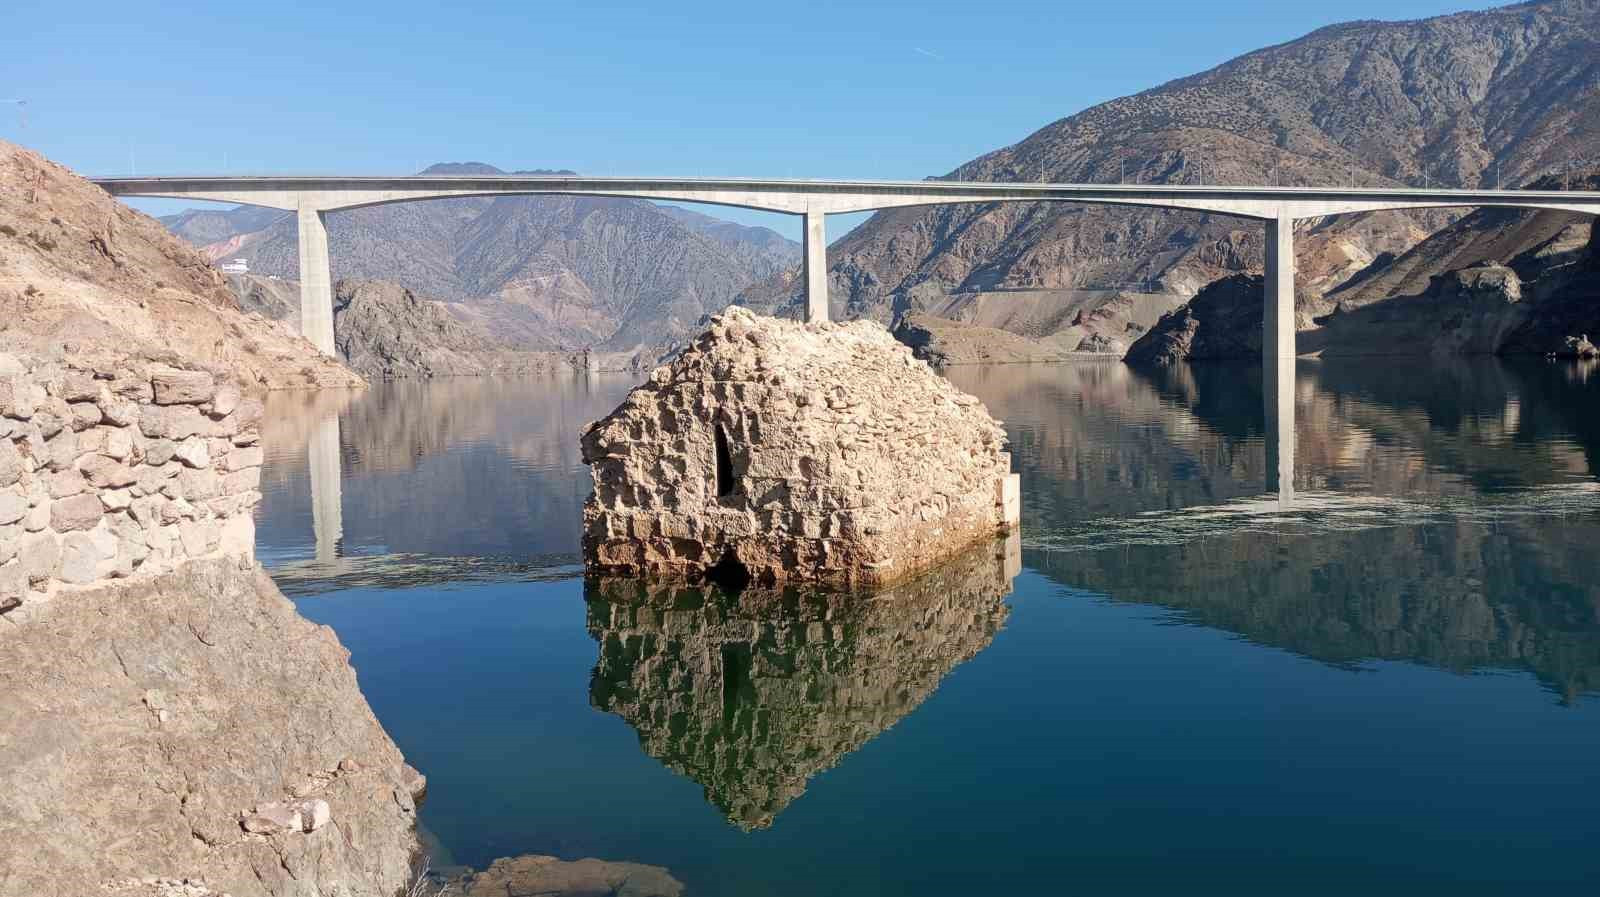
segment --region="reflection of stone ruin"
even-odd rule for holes
[[[1005,600],[1020,562],[1016,539],[984,544],[913,580],[870,597],[796,589],[745,589],[735,597],[715,587],[671,586],[624,579],[591,578],[587,584],[588,629],[601,646],[591,685],[591,701],[597,708],[617,713],[637,729],[644,751],[704,786],[707,798],[741,829],[763,828],[806,789],[807,781],[903,718],[934,692],[945,675],[989,645],[1009,612]]]
[[[729,308],[671,364],[659,368],[612,413],[582,435],[583,460],[592,466],[595,492],[584,508],[584,558],[593,573],[656,574],[686,578],[722,573],[759,582],[809,581],[876,586],[897,580],[1016,525],[1020,504],[1002,429],[975,398],[956,389],[875,323],[800,325]]]

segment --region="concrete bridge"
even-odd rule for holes
[[[1294,224],[1298,220],[1372,211],[1462,207],[1490,207],[1564,211],[1600,215],[1600,192],[1397,188],[1341,188],[1138,184],[1124,185],[926,181],[770,180],[758,179],[477,175],[389,177],[171,177],[95,179],[95,183],[115,196],[176,198],[262,206],[295,211],[298,216],[302,332],[319,350],[335,354],[326,213],[390,203],[457,197],[558,194],[694,202],[804,215],[805,320],[828,320],[825,215],[924,205],[1048,201],[1191,210],[1263,221],[1266,228],[1264,357],[1269,433],[1277,426],[1277,486],[1285,498],[1292,482],[1293,402],[1291,391],[1295,355]]]

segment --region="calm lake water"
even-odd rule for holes
[[[270,406],[258,552],[303,613],[339,632],[376,714],[431,785],[420,819],[436,841],[434,865],[484,866],[497,857],[537,853],[662,865],[694,895],[786,895],[1594,893],[1600,857],[1600,369],[1484,360],[1431,365],[1363,360],[1299,365],[1296,501],[1286,509],[1263,493],[1267,462],[1258,367],[1215,365],[1150,376],[1115,364],[965,368],[948,375],[1005,421],[1025,494],[1021,543],[990,545],[887,597],[661,591],[626,582],[585,582],[578,564],[578,516],[589,482],[576,450],[580,428],[618,404],[633,380],[609,375],[385,385],[356,396],[281,397]]]

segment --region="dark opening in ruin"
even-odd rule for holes
[[[733,551],[729,549],[716,564],[706,569],[704,575],[706,580],[732,592],[737,592],[749,584],[752,578],[748,569],[737,557]]]
[[[715,458],[716,493],[718,497],[726,497],[732,495],[734,490],[734,477],[732,460],[726,435],[721,423],[714,426]]]

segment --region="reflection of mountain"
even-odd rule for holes
[[[312,423],[334,413],[339,419],[339,464],[343,477],[343,544],[349,553],[378,549],[405,554],[524,558],[536,555],[575,555],[578,548],[577,520],[589,487],[578,453],[578,435],[585,423],[613,409],[633,384],[630,377],[577,373],[538,379],[458,378],[430,383],[400,382],[380,385],[332,403],[307,403],[297,396],[273,396],[262,438],[270,458],[263,475],[265,497],[257,522],[263,544],[294,544],[305,541],[290,534],[303,531],[310,489],[301,460]]]
[[[1251,640],[1337,664],[1376,659],[1408,660],[1461,672],[1485,668],[1528,669],[1564,697],[1600,690],[1600,583],[1592,578],[1594,545],[1600,544],[1600,521],[1593,516],[1557,521],[1547,517],[1501,519],[1492,526],[1467,520],[1420,526],[1391,526],[1273,540],[1257,532],[1219,533],[1181,545],[1140,545],[1137,564],[1129,564],[1123,551],[1028,552],[1028,566],[1064,584],[1105,594],[1116,600],[1155,604],[1183,612],[1196,622],[1241,634]]]
[[[987,647],[1009,613],[1005,600],[1017,569],[1014,540],[983,546],[913,581],[870,596],[799,590],[747,589],[735,597],[718,590],[650,584],[639,580],[595,579],[587,583],[588,629],[601,648],[591,682],[591,701],[597,708],[616,713],[636,728],[645,752],[704,786],[707,798],[741,829],[763,828],[806,789],[807,781],[900,720],[934,692],[946,674]]]

